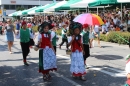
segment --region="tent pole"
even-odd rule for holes
[[[98,6],[97,8],[97,16],[98,14]]]
[[[121,23],[122,21],[122,15],[123,17],[122,10],[122,2],[121,5]]]
[[[88,10],[86,7],[86,12],[87,14]]]

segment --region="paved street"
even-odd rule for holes
[[[18,40],[15,39],[14,45],[12,50],[13,50],[14,53],[13,54],[9,54],[7,47],[7,43],[4,40],[4,36],[0,36],[0,86],[123,86],[125,82],[126,78],[124,68],[125,70],[125,61],[124,57],[128,54],[130,53],[130,48],[129,50],[128,46],[121,45],[104,42],[101,42],[102,48],[97,47],[97,42],[95,42],[95,47],[91,49],[91,55],[87,60],[87,64],[88,64],[90,68],[86,70],[87,72],[86,76],[85,76],[87,79],[87,81],[82,81],[77,79],[73,79],[69,70],[70,66],[70,58],[67,54],[66,56],[65,47],[64,45],[61,50],[58,47],[57,50],[57,60],[58,70],[57,72],[53,72],[51,73],[52,77],[52,80],[48,82],[43,82],[42,78],[42,74],[38,73],[38,52],[37,52],[32,49],[31,48],[31,52],[28,57],[28,61],[30,65],[28,67],[23,65],[22,59],[21,48]],[[57,44],[58,44],[62,41],[59,40]]]

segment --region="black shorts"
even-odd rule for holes
[[[85,55],[83,55],[84,59],[85,62],[86,58],[88,58],[90,56],[90,52],[89,45],[87,44],[83,44]]]
[[[53,46],[53,47],[56,53],[56,46]]]
[[[29,46],[34,46],[35,44],[34,40],[32,39],[30,39],[29,44]]]

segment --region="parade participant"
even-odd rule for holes
[[[75,23],[71,23],[69,29],[71,29],[71,33],[72,31],[73,33],[70,40],[69,41],[68,46],[71,46],[71,52],[72,50],[71,57],[71,65],[70,70],[72,74],[72,77],[80,77],[81,80],[85,81],[86,80],[84,76],[86,73],[85,68],[84,61],[83,57],[84,49],[82,42],[82,36],[80,34],[82,26],[80,23],[74,22]]]
[[[126,56],[127,63],[126,64],[125,70],[127,75],[127,80],[125,86],[130,86],[130,54]]]
[[[63,24],[62,35],[62,41],[60,45],[59,43],[59,47],[61,50],[61,46],[65,43],[63,42],[66,42],[66,48],[68,49],[67,43],[68,45],[67,34],[67,25],[65,24]]]
[[[40,49],[39,52],[39,72],[43,74],[43,80],[49,80],[51,77],[52,76],[48,73],[51,71],[57,70],[56,62],[56,58],[55,51],[53,47],[52,42],[51,35],[49,31],[50,24],[48,22],[44,22],[40,25],[39,29],[40,27],[40,32],[38,36],[38,39],[39,43],[38,44]]]
[[[24,65],[29,66],[29,65],[26,60],[27,57],[30,51],[29,46],[30,37],[32,36],[28,28],[27,29],[27,25],[25,21],[23,21],[21,27],[20,31],[18,35],[19,35],[21,47],[22,49],[23,59]]]
[[[15,35],[15,30],[13,25],[12,24],[11,19],[8,19],[7,21],[7,25],[5,25],[5,28],[4,26],[2,30],[4,31],[5,29],[5,36],[6,40],[8,43],[8,45],[9,53],[12,54],[11,47],[13,46],[14,38],[13,31]]]
[[[52,24],[52,28],[53,27],[51,31],[51,34],[52,44],[54,48],[54,49],[56,53],[56,45],[57,37],[56,28],[54,24]]]
[[[30,41],[29,42],[29,46],[31,49],[33,45],[34,47],[34,43],[35,44],[33,39],[35,34],[33,30],[32,29],[32,24],[30,23],[28,23],[27,26],[31,34]]]
[[[81,34],[81,35],[83,39],[83,45],[85,54],[83,55],[84,59],[85,66],[87,69],[86,60],[90,55],[89,44],[89,26],[86,24],[83,25],[83,30]]]
[[[2,22],[0,22],[0,34],[2,35],[3,34],[2,27]]]

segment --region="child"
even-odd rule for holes
[[[59,47],[61,50],[61,46],[65,43],[63,42],[66,42],[66,48],[68,49],[67,43],[68,45],[67,34],[67,25],[65,24],[63,25],[62,34],[62,41],[60,45],[59,43]]]
[[[32,29],[32,24],[30,23],[28,23],[27,26],[32,36],[31,38],[30,36],[30,40],[29,44],[30,48],[33,48],[31,47],[35,45],[33,38],[34,38],[34,31]]]
[[[57,37],[56,28],[54,24],[50,25],[52,26],[51,35],[52,40],[52,44],[54,48],[54,49],[56,53],[56,45]]]
[[[23,59],[24,65],[29,66],[29,65],[26,60],[30,50],[29,49],[29,45],[30,37],[32,37],[32,36],[28,28],[27,29],[27,25],[25,21],[23,21],[21,27],[21,28],[18,34],[16,35],[18,35],[17,38],[20,38],[20,43],[22,51],[23,57]]]
[[[49,73],[49,71],[57,70],[56,62],[56,58],[55,51],[53,47],[52,42],[51,35],[49,31],[50,27],[49,29],[50,24],[47,22],[43,22],[40,26],[39,28],[42,28],[40,29],[44,31],[41,31],[39,35],[38,34],[38,39],[39,43],[38,44],[40,49],[39,52],[39,72],[43,74],[43,80],[49,80],[51,77]]]
[[[71,36],[71,40],[69,41],[68,46],[71,46],[71,52],[72,50],[71,57],[71,65],[70,70],[72,74],[73,77],[80,77],[81,80],[86,81],[85,77],[83,76],[86,74],[84,62],[83,56],[84,50],[82,43],[82,38],[80,34],[82,26],[80,23],[75,22],[71,24],[69,28],[70,29],[74,30],[73,31],[73,36]]]
[[[90,55],[89,44],[89,28],[87,24],[84,24],[83,26],[83,30],[81,34],[81,35],[83,39],[83,45],[85,54],[83,55],[84,59],[85,66],[87,69],[86,60]]]
[[[127,80],[125,86],[130,86],[130,54],[126,56],[127,63],[126,64],[125,70],[127,74]]]

